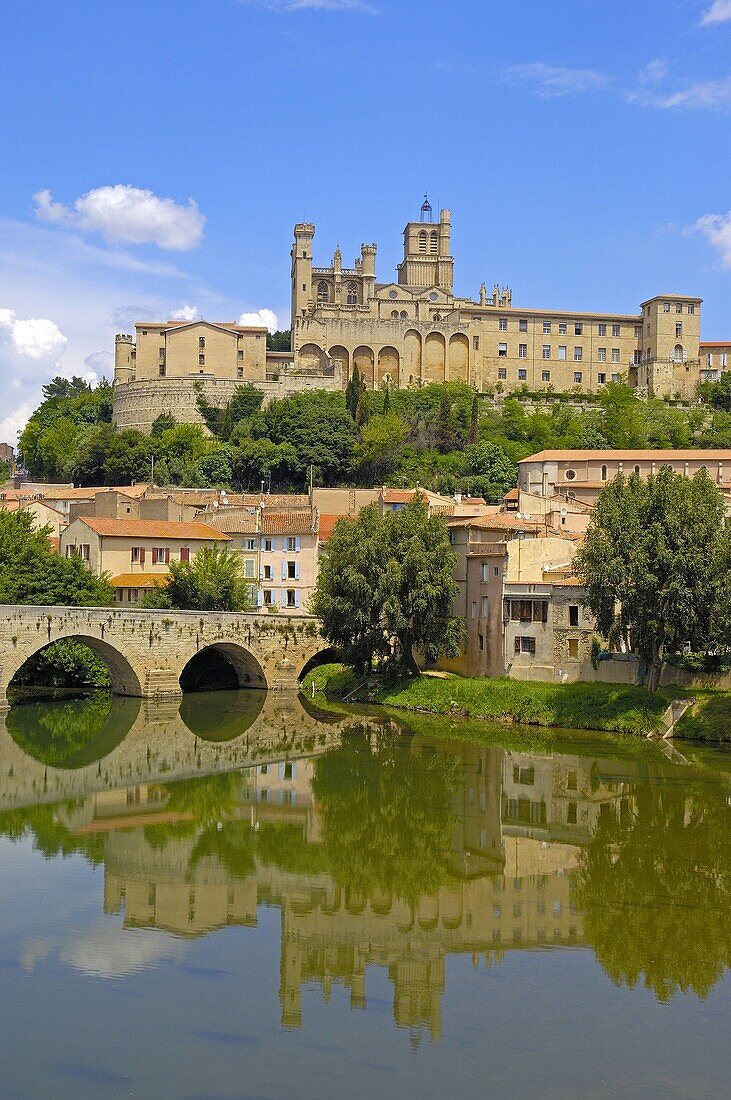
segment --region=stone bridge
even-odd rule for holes
[[[4,605],[0,607],[0,711],[7,710],[7,686],[27,659],[50,643],[67,637],[85,644],[108,665],[115,694],[143,698],[177,697],[181,694],[180,677],[191,661],[207,651],[216,651],[233,667],[239,686],[276,689],[296,688],[303,668],[317,654],[327,648],[316,619],[312,617],[234,613]]]

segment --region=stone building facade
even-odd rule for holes
[[[196,404],[199,391],[212,404],[225,405],[238,385],[248,382],[265,391],[265,400],[309,389],[342,390],[356,366],[369,387],[417,385],[458,379],[480,390],[512,391],[518,390],[598,393],[608,382],[623,380],[649,395],[694,397],[698,383],[712,375],[723,348],[700,343],[701,299],[692,295],[662,294],[647,299],[636,312],[586,312],[515,306],[510,288],[482,284],[476,298],[455,296],[450,210],[441,210],[436,222],[426,198],[418,220],[408,222],[403,232],[403,256],[393,281],[379,282],[376,271],[377,245],[363,243],[352,267],[345,267],[339,247],[326,267],[314,264],[314,223],[297,223],[291,253],[291,353],[266,352],[266,329],[200,320],[136,324],[136,333],[116,336],[114,420],[119,427],[147,431],[160,412],[170,412],[179,420],[203,423]]]

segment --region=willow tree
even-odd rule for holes
[[[689,479],[673,472],[670,467],[662,467],[657,475],[644,480],[634,473],[629,478],[619,475],[602,490],[594,507],[584,546],[575,559],[576,570],[586,588],[586,602],[595,617],[597,630],[612,643],[623,642],[648,665],[647,686],[653,692],[657,687],[665,655],[680,652],[687,642],[695,652],[731,646],[731,538],[725,515],[723,496],[704,469]]]

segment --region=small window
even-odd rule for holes
[[[601,347],[597,349],[597,354],[598,362],[602,363],[606,362],[606,347]]]
[[[601,466],[601,479],[603,482],[607,480],[608,469],[606,464]]]
[[[493,575],[496,577],[500,576],[499,575],[499,568],[500,567],[497,566],[493,567]]]
[[[583,322],[576,322],[574,326],[574,335],[583,335]]]
[[[683,322],[676,322],[675,327],[675,332],[676,338],[683,336]]]
[[[605,323],[598,323],[598,334],[601,338],[606,336],[606,327],[607,327]]]
[[[519,346],[518,358],[522,359],[527,359],[527,344],[521,343]]]
[[[244,368],[240,366],[238,367],[237,368],[237,378],[239,379],[243,379],[244,375]]]
[[[558,345],[558,359],[565,362],[567,353],[567,347],[564,345]]]
[[[165,357],[165,348],[160,346],[159,351],[159,357],[162,359],[166,358]]]
[[[264,544],[263,548],[265,552],[273,552],[273,540],[270,538],[264,538]]]
[[[683,308],[682,303],[677,302],[675,306],[675,310],[676,314],[682,314]]]
[[[542,327],[543,334],[550,334],[552,329],[551,322],[544,319]]]
[[[166,365],[161,363],[159,366],[158,373],[159,373],[159,377],[165,377],[166,375]]]
[[[238,349],[237,357],[239,361],[243,361],[244,357],[244,352],[242,349]]]
[[[296,607],[296,594],[295,590],[289,589],[286,594],[286,607]]]
[[[203,349],[206,345],[206,340],[204,336],[200,336],[198,342],[199,348]]]
[[[576,346],[574,349],[574,361],[583,361],[583,348]]]
[[[357,304],[358,297],[357,292],[357,285],[351,281],[347,286],[346,291],[346,304],[351,306]]]
[[[634,473],[637,475],[641,474],[640,473],[640,467],[639,465],[635,465],[634,468]]]
[[[296,561],[287,561],[287,579],[297,579],[296,574],[297,574]]]
[[[527,380],[527,371],[524,369],[518,369],[518,380],[523,381]]]
[[[516,636],[515,641],[515,653],[520,654],[535,655],[536,647],[535,638],[524,636]]]
[[[577,803],[572,802],[567,805],[567,824],[577,824]]]
[[[542,347],[542,358],[545,360],[551,358],[551,346],[543,344]]]
[[[317,301],[321,303],[328,303],[330,299],[330,290],[329,285],[326,281],[322,280],[317,284]]]
[[[478,349],[479,351],[479,337],[477,336],[473,336],[473,350],[477,351]]]
[[[478,646],[480,651],[484,651],[484,635],[480,632],[478,635]]]
[[[579,605],[569,605],[569,625],[573,627],[579,627]]]
[[[598,373],[597,378],[598,385],[599,384],[605,384],[606,382],[606,374],[604,373]]]
[[[499,320],[499,331],[507,331],[508,323],[506,317],[500,317]]]
[[[271,606],[273,601],[272,600],[272,591],[265,589],[263,593],[263,602],[265,606]]]
[[[471,618],[477,618],[477,610],[478,606],[477,601],[471,601]]]
[[[507,376],[507,372],[506,368],[498,368],[498,380],[503,381],[501,380],[506,380]]]
[[[664,302],[662,308],[664,313],[669,313],[670,311],[670,303],[668,302]]]
[[[498,353],[499,357],[507,357],[508,352],[508,348],[507,343],[500,342],[498,346]]]
[[[481,596],[481,617],[487,617],[489,609],[489,600],[488,596]]]
[[[567,777],[567,789],[572,790],[577,790],[578,786],[578,774],[576,770],[569,770]]]
[[[694,303],[693,305],[692,303],[687,305],[687,311],[689,315],[693,315],[695,311]]]
[[[576,470],[570,468],[565,471],[565,479],[569,481],[573,481],[576,477]]]
[[[567,322],[559,322],[558,329],[560,335],[567,335]]]
[[[581,371],[577,371],[573,373],[574,384],[581,384],[582,382],[583,373]]]
[[[619,337],[621,334],[621,326],[618,324],[612,324],[612,337]]]
[[[568,652],[569,658],[574,659],[578,659],[579,655],[579,639],[569,639],[568,644]]]
[[[199,354],[198,359],[198,365],[200,366],[204,366],[205,364],[205,354]]]
[[[519,332],[527,332],[528,326],[527,319],[519,319]]]
[[[543,370],[541,374],[541,378],[542,382],[548,383],[550,382],[551,374],[550,370]]]

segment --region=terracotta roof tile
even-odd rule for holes
[[[123,519],[81,516],[77,519],[101,536],[129,536],[155,538],[230,541],[229,536],[205,524],[168,521]]]
[[[659,462],[686,461],[731,461],[731,449],[699,449],[677,450],[668,449],[656,450],[613,450],[609,449],[581,450],[544,450],[521,460],[519,464],[542,461],[580,461],[605,458],[620,461],[633,461],[642,460]]]
[[[331,535],[335,525],[342,516],[335,514],[321,514],[319,518],[319,538],[321,542],[327,541]]]
[[[281,534],[285,535],[306,534],[312,533],[313,527],[311,512],[300,511],[280,513],[270,513],[262,512],[261,529],[263,534]]]
[[[147,588],[160,587],[164,585],[169,581],[170,573],[148,574],[138,573],[140,574],[121,574],[110,578],[109,582],[112,587],[123,588]]]

